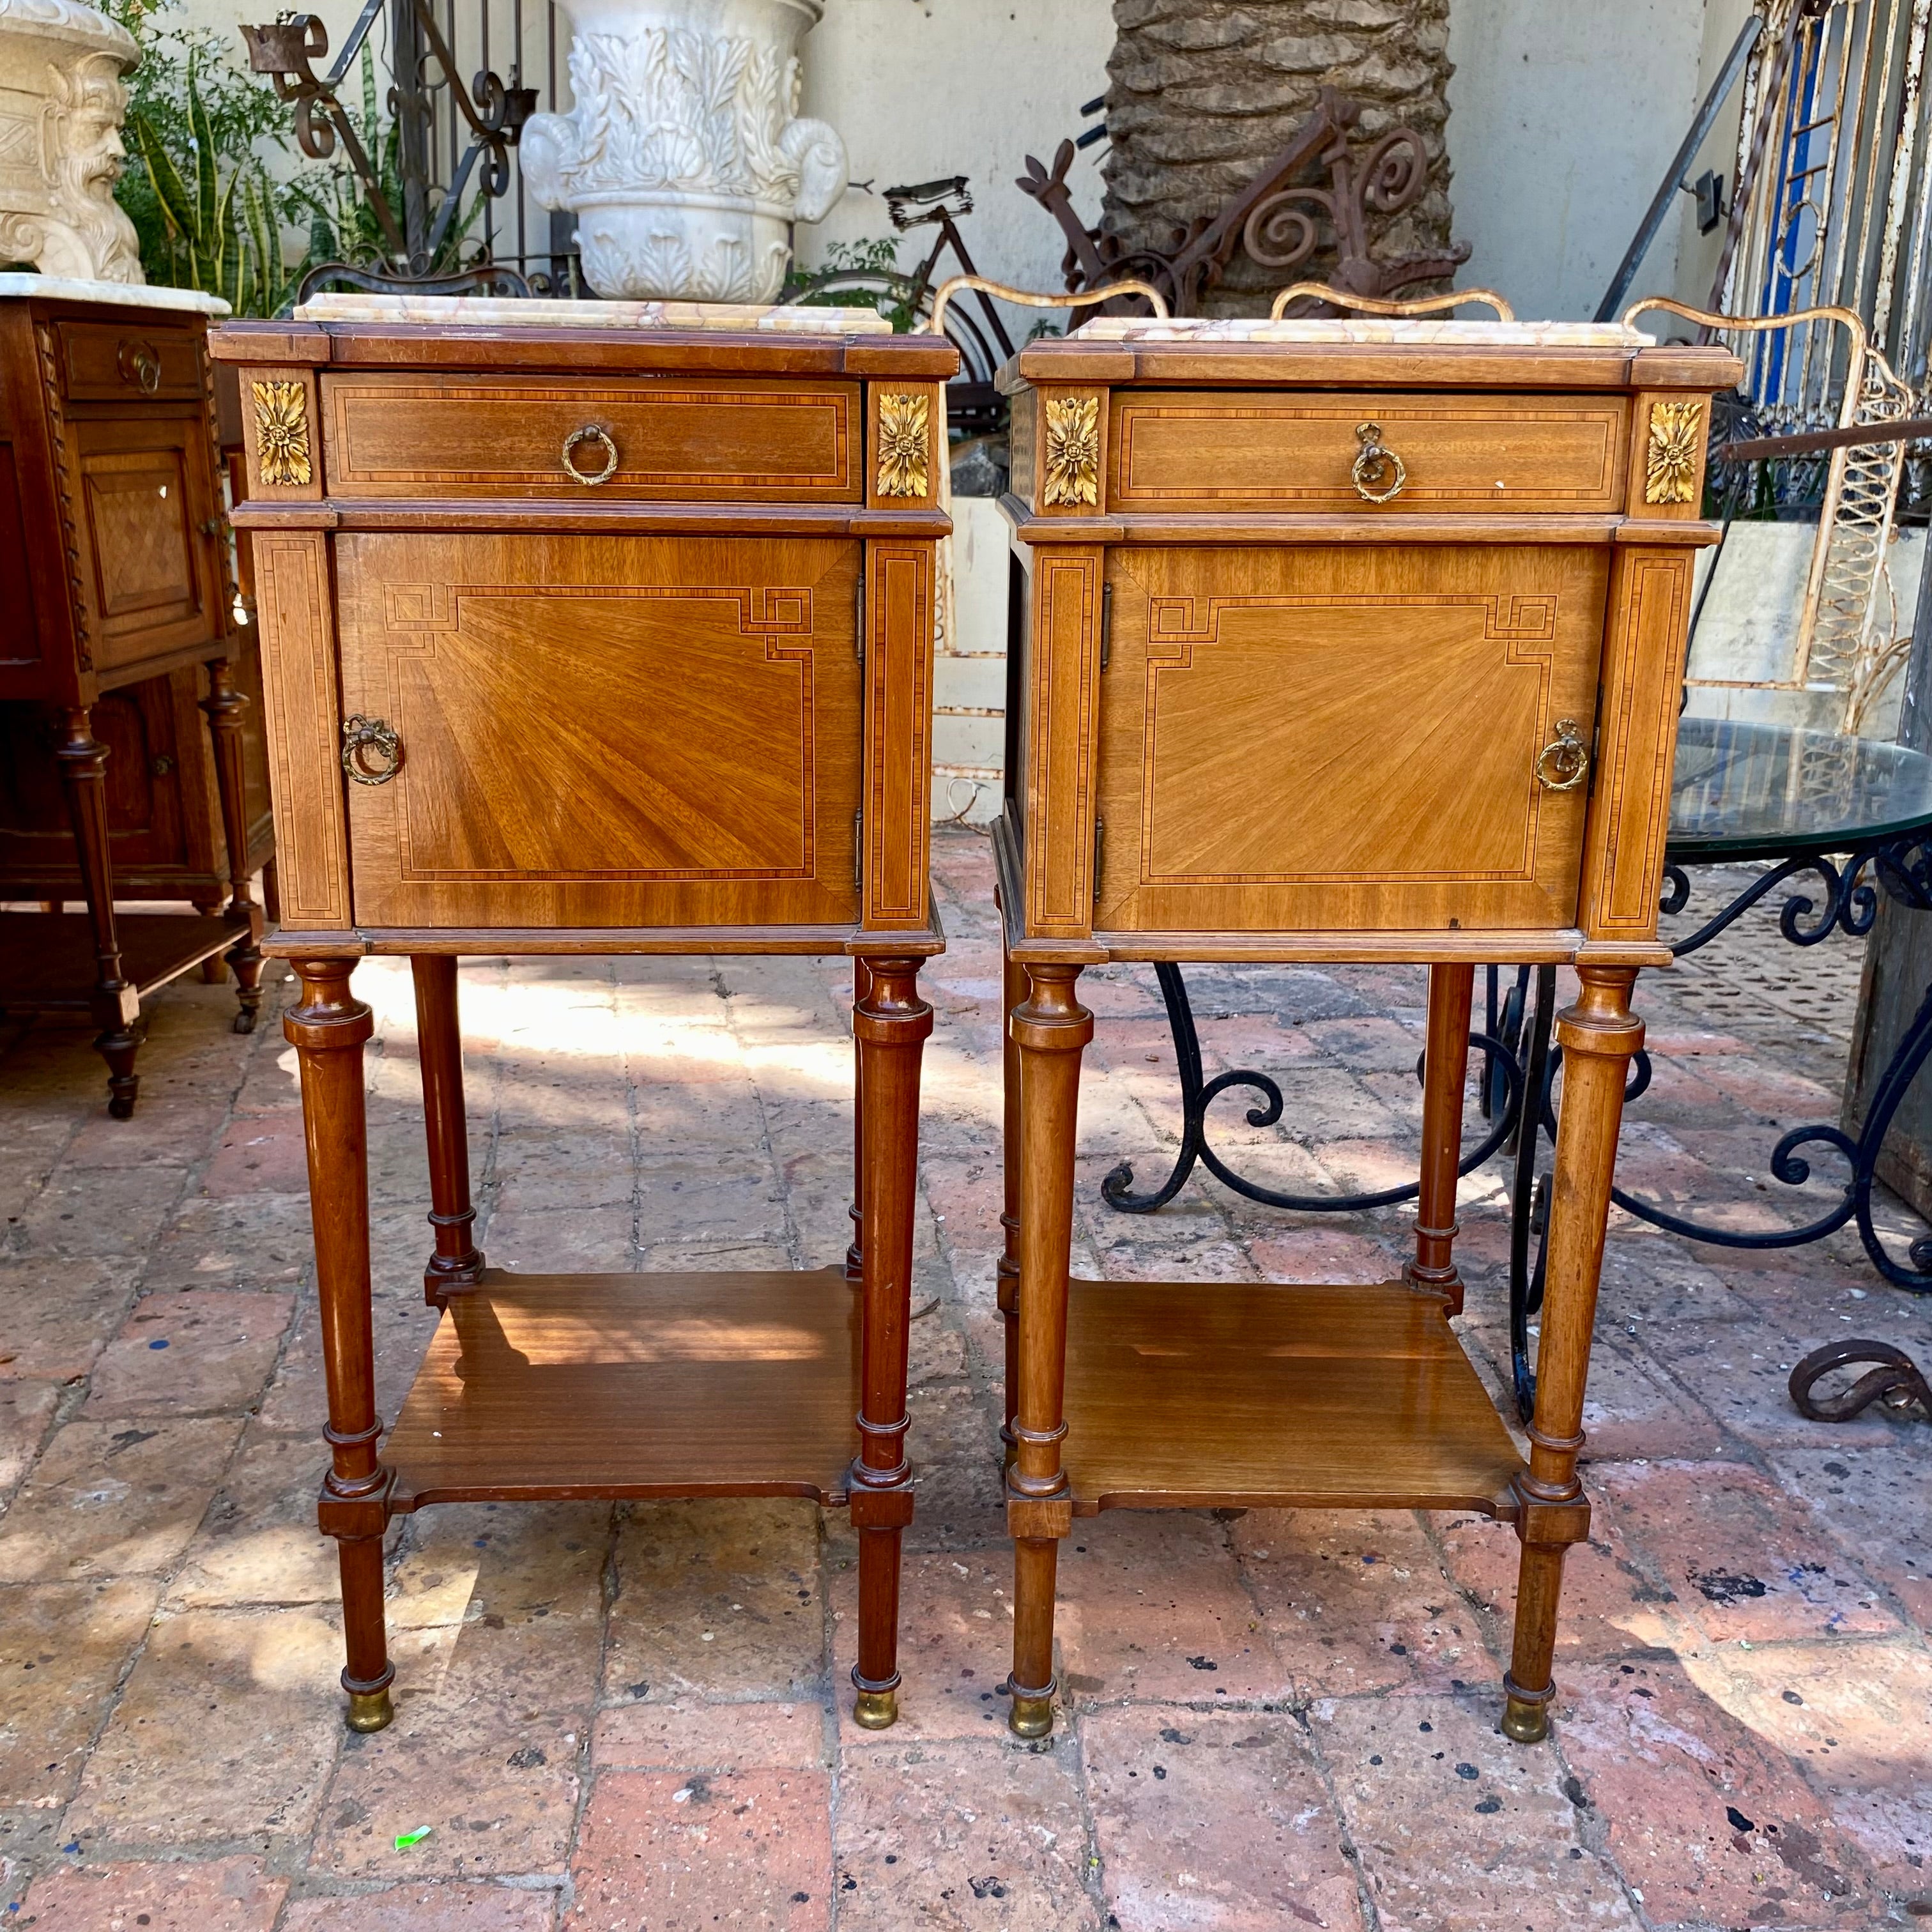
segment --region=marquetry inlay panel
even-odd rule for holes
[[[860,546],[844,540],[346,536],[338,542],[344,715],[382,720],[399,740],[401,761],[393,780],[349,788],[358,923],[585,926],[850,919],[856,913],[852,818],[858,806],[862,683],[853,638]]]
[[[574,500],[687,499],[694,493],[758,501],[856,501],[863,498],[859,385],[841,382],[788,388],[674,377],[584,380],[504,376],[429,380],[374,374],[325,376],[322,386],[328,426],[326,470],[332,494],[368,496],[563,496]],[[608,478],[587,487],[582,472],[597,473],[599,455],[586,449],[566,465],[565,442],[586,430],[602,434],[614,454]]]
[[[1624,399],[1336,393],[1138,391],[1115,398],[1110,446],[1110,507],[1126,511],[1353,510],[1379,514],[1402,512],[1556,511],[1605,513],[1622,507],[1628,406]],[[1406,473],[1400,490],[1383,503],[1366,503],[1351,478],[1360,446],[1358,427],[1370,421],[1380,426],[1380,442],[1400,458]]]
[[[1562,717],[1591,717],[1606,568],[1600,553],[1528,548],[1401,553],[1330,549],[1121,551],[1109,557],[1112,641],[1101,685],[1100,813],[1105,826],[1096,927],[1226,930],[1568,925],[1574,920],[1585,794],[1552,791],[1537,782],[1534,761]]]

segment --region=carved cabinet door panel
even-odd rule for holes
[[[110,673],[206,642],[220,635],[226,620],[217,538],[217,505],[206,431],[199,416],[149,411],[136,418],[95,417],[72,424],[80,505],[76,523],[82,597],[90,606],[95,669]]]
[[[1111,643],[1101,685],[1096,928],[1150,931],[1406,930],[1471,927],[1545,928],[1574,925],[1588,780],[1553,789],[1578,771],[1573,752],[1539,759],[1570,720],[1582,746],[1592,736],[1607,574],[1607,553],[1582,546],[1340,547],[1110,550]]]
[[[855,817],[860,808],[862,717],[855,616],[862,546],[852,540],[443,534],[345,536],[337,541],[343,716],[394,733],[393,746],[372,735],[352,756],[347,790],[356,922],[366,926],[567,928],[848,922],[856,916]]]

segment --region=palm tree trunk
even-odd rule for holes
[[[1117,32],[1106,107],[1112,149],[1103,164],[1105,225],[1127,247],[1169,249],[1192,223],[1210,218],[1289,141],[1325,86],[1340,88],[1361,106],[1355,140],[1364,149],[1391,127],[1406,124],[1421,135],[1430,161],[1430,185],[1418,202],[1394,218],[1370,218],[1376,256],[1439,253],[1450,244],[1450,170],[1446,148],[1448,0],[1113,0]],[[1284,278],[1238,253],[1203,307],[1209,314],[1264,314],[1268,296]],[[1318,280],[1334,256],[1326,240],[1295,278]],[[1326,187],[1325,175],[1303,177]]]

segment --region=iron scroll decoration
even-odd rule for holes
[[[386,784],[395,776],[404,758],[399,734],[385,721],[357,714],[346,720],[343,727],[342,766],[346,775],[354,782],[371,787]]]

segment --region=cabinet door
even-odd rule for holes
[[[1552,790],[1537,778],[1538,758],[1568,718],[1586,745],[1592,736],[1606,592],[1607,553],[1579,546],[1444,546],[1111,550],[1108,562],[1112,641],[1102,683],[1097,928],[1149,931],[1417,931],[1454,928],[1546,928],[1574,925],[1587,785]]]
[[[105,673],[202,645],[221,635],[226,623],[216,540],[215,499],[206,429],[200,415],[147,410],[126,417],[96,416],[72,425],[81,508],[77,527],[83,596],[90,604],[95,668]]]
[[[860,808],[862,715],[855,610],[862,546],[852,540],[447,535],[342,536],[337,544],[344,716],[384,720],[400,740],[400,765],[387,782],[347,784],[356,922],[364,926],[566,928],[850,922],[856,916],[855,817]]]

